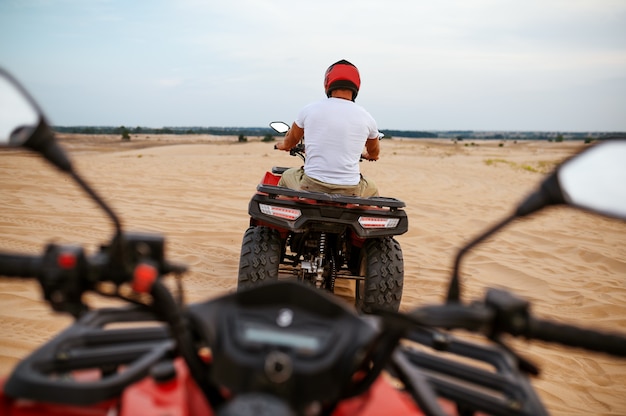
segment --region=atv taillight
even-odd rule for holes
[[[361,226],[365,229],[380,228],[395,228],[399,222],[399,218],[392,218],[370,217],[359,217],[358,221]]]
[[[283,207],[264,204],[259,204],[259,208],[263,214],[272,216],[293,221],[297,219],[302,215],[300,210],[296,209]]]

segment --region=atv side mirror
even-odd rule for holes
[[[610,140],[592,148],[562,165],[558,172],[558,178],[565,201],[570,205],[609,216],[626,219],[626,140]]]
[[[51,129],[46,121],[45,117],[36,102],[22,85],[6,71],[0,67],[0,145],[20,146],[28,148],[40,154],[47,160],[61,170],[67,173],[72,173],[73,169],[70,161],[66,153],[58,144]]]
[[[626,219],[626,163],[626,140],[613,139],[604,141],[588,148],[561,164],[541,185],[536,191],[520,204],[516,212],[516,217],[524,216],[550,205],[559,204],[565,204],[611,217]]]
[[[270,127],[277,132],[281,134],[285,134],[290,128],[288,124],[281,121],[275,121],[277,122],[272,122],[270,123]]]
[[[0,146],[22,146],[30,137],[39,124],[40,115],[38,110],[20,88],[9,75],[0,69]]]

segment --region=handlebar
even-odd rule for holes
[[[484,303],[495,312],[492,329],[492,333],[504,332],[516,336],[556,343],[572,347],[578,347],[593,351],[602,352],[616,356],[626,356],[626,339],[623,335],[607,333],[599,331],[541,319],[531,316],[529,303],[503,290],[489,289]]]
[[[500,334],[506,334],[544,341],[587,350],[606,353],[618,357],[626,357],[626,337],[620,334],[599,331],[537,318],[531,315],[529,303],[504,290],[489,289],[484,301],[466,305],[456,303],[418,308],[410,313],[413,322],[424,327],[454,329],[463,329],[473,332],[485,333],[490,339],[497,339]]]
[[[141,292],[148,291],[155,280],[170,273],[179,274],[184,273],[187,269],[186,265],[169,262],[165,259],[164,246],[164,237],[158,234],[136,233],[123,233],[116,236],[109,245],[102,246],[98,252],[88,256],[82,247],[74,245],[49,244],[41,255],[31,255],[8,253],[0,253],[0,276],[20,278],[36,278],[41,286],[45,298],[54,310],[71,313],[76,319],[88,309],[82,299],[82,294],[91,290],[102,294],[97,283],[111,283],[117,287],[126,283],[132,283],[134,290]],[[116,290],[105,295],[115,294]]]
[[[40,269],[41,271],[42,259],[38,256],[27,255],[19,254],[7,254],[0,253],[0,275],[22,278],[30,278],[39,275]]]
[[[304,161],[306,157],[305,154],[305,146],[303,142],[297,143],[294,147],[289,150],[289,154],[292,156],[297,156],[301,158]],[[277,146],[275,143],[274,148],[276,150],[278,150]]]
[[[536,339],[548,342],[558,343],[567,346],[581,348],[588,350],[606,353],[615,356],[622,357],[626,357],[626,337],[619,334],[606,333],[595,330],[581,328],[565,324],[535,318],[529,321],[528,327],[524,336],[530,339]]]

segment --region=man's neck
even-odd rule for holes
[[[351,90],[345,89],[336,89],[338,90],[333,90],[331,93],[331,98],[338,98],[347,100],[352,101],[353,93]]]

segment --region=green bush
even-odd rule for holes
[[[120,130],[121,136],[122,141],[130,141],[131,139],[131,137],[129,131],[125,126],[121,126],[119,130]]]

